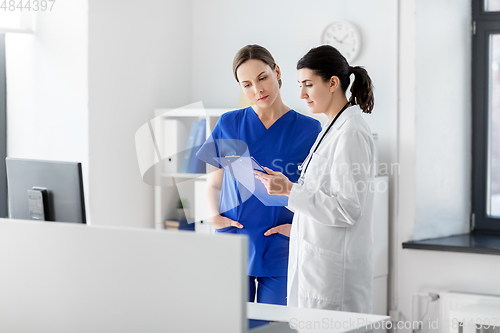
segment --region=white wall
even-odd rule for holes
[[[153,116],[153,109],[159,107],[175,107],[189,104],[191,68],[191,2],[176,0],[167,1],[153,0],[139,3],[132,1],[79,1],[55,3],[52,11],[38,12],[35,35],[9,34],[6,39],[7,53],[8,117],[8,156],[15,157],[78,161],[83,162],[88,221],[94,224],[114,224],[128,226],[153,227],[153,188],[143,183],[139,172],[135,150],[134,132]]]
[[[88,65],[87,52],[88,48],[87,19],[88,9],[86,0],[56,2],[52,11],[40,12],[36,14],[35,34],[6,34],[7,96],[7,155],[12,157],[70,161],[79,161],[83,163],[85,185],[88,185],[88,80]]]
[[[399,80],[399,89],[397,155],[397,161],[400,167],[400,174],[396,179],[396,194],[392,202],[396,215],[390,229],[390,245],[389,278],[390,282],[389,295],[389,308],[397,311],[400,304],[399,295],[404,288],[400,285],[405,283],[401,276],[401,243],[411,239],[415,220],[416,180],[415,176],[416,172],[415,140],[416,86],[416,23],[415,1],[400,0],[398,14],[398,28],[399,68],[398,72]]]
[[[283,84],[281,92],[285,104],[299,112],[309,114],[307,107],[299,97],[296,69],[296,62],[310,49],[321,44],[321,35],[327,25],[337,20],[345,20],[353,22],[360,30],[362,38],[362,51],[352,64],[365,66],[374,82],[376,103],[373,114],[365,117],[374,132],[379,134],[380,160],[385,163],[395,160],[396,146],[397,68],[397,0],[356,0],[347,2],[340,0],[316,0],[305,3],[298,1],[288,1],[285,6],[283,2],[259,0],[250,2],[225,0],[208,1],[200,0],[193,0],[193,30],[192,99],[196,101],[200,100],[204,102],[205,107],[237,108],[241,90],[234,78],[232,71],[233,57],[240,48],[248,44],[259,44],[270,50],[281,69]]]
[[[397,203],[398,210],[392,255],[394,259],[391,305],[399,310],[405,320],[411,320],[412,296],[416,292],[450,290],[473,293],[500,294],[497,270],[500,258],[494,255],[458,253],[402,249],[401,243],[409,240],[440,237],[467,232],[469,227],[470,201],[471,147],[471,78],[471,0],[450,1],[446,0],[401,0],[399,13],[400,29],[399,47],[400,51],[400,65],[399,144],[398,153],[401,166],[401,174],[398,180]],[[431,304],[427,319],[437,320],[439,302]],[[422,299],[419,306],[425,309]]]
[[[163,1],[159,0],[133,1],[89,0],[89,123],[90,205],[93,224],[112,224],[126,226],[153,227],[153,187],[142,182],[135,151],[135,132],[147,121],[153,118],[153,109],[163,107],[177,107],[190,103],[191,53],[191,2],[178,0]]]

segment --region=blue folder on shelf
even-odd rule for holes
[[[179,171],[181,173],[188,173],[192,156],[194,155],[194,151],[193,147],[197,132],[199,123],[196,121],[194,121],[191,126],[190,134],[189,135],[185,150],[184,151],[183,161],[181,167]]]
[[[196,134],[193,145],[192,156],[190,157],[188,173],[206,173],[206,164],[201,160],[197,158],[196,153],[201,146],[202,146],[205,141],[206,133],[206,119],[201,119],[198,124]]]
[[[255,178],[254,169],[258,171],[259,167],[258,164],[249,156],[228,156],[220,158],[216,157],[214,159],[241,184],[261,201],[266,206],[288,206],[288,197],[284,195],[272,195],[268,194],[267,190],[260,180]]]

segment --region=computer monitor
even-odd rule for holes
[[[9,217],[13,219],[24,219],[79,223],[86,223],[81,162],[66,162],[11,158],[7,156],[6,160],[9,204]]]

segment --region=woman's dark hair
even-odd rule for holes
[[[312,49],[297,62],[297,70],[304,68],[310,69],[317,75],[321,77],[324,82],[329,82],[332,76],[336,76],[339,78],[342,91],[345,92],[350,83],[350,74],[354,74],[355,78],[351,90],[351,95],[349,102],[353,105],[359,105],[363,112],[370,113],[373,109],[374,104],[373,87],[371,79],[365,69],[359,66],[351,67],[343,55],[335,48],[329,45],[323,45]]]
[[[262,61],[266,64],[271,67],[273,71],[276,67],[276,63],[270,52],[265,48],[259,45],[254,44],[252,45],[248,45],[240,49],[235,56],[233,62],[233,71],[236,81],[239,82],[237,75],[237,69],[244,63],[249,60],[253,59]],[[282,85],[281,78],[278,81],[280,89]]]

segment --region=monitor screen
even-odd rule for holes
[[[68,162],[22,159],[6,157],[9,206],[9,217],[13,219],[25,219],[79,223],[86,223],[82,173],[81,162]]]

